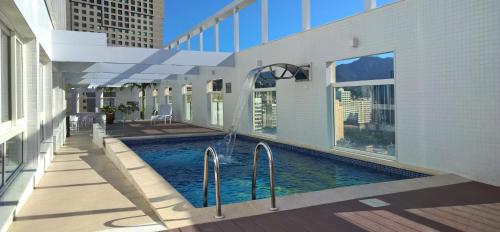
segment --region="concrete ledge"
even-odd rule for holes
[[[153,210],[164,222],[170,220],[169,216],[174,212],[177,215],[194,208],[180,193],[166,181],[134,152],[119,140],[115,138],[105,138],[105,153],[115,165],[147,200]]]
[[[25,167],[18,175],[8,188],[0,198],[0,232],[6,232],[16,216],[16,212],[20,210],[23,206],[26,201],[33,191],[35,186],[37,171],[34,167]]]
[[[175,228],[221,220],[214,218],[216,207],[195,208],[172,186],[134,152],[118,139],[112,138],[105,138],[106,154],[134,185],[137,189],[149,202],[154,211],[163,221],[164,225],[168,228]],[[343,201],[408,191],[469,182],[470,180],[451,174],[426,177],[346,187],[290,195],[277,198],[277,204],[280,210],[287,210]],[[222,210],[225,217],[224,220],[270,213],[269,209],[270,203],[269,198],[233,204],[223,204]]]

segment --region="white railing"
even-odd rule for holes
[[[178,37],[166,44],[166,48],[170,50],[178,50],[182,43],[186,42],[187,50],[191,50],[191,37],[198,35],[199,37],[199,50],[203,52],[203,32],[209,28],[214,26],[214,43],[215,51],[219,53],[219,43],[220,39],[219,32],[219,23],[224,20],[232,16],[233,18],[234,46],[234,52],[238,52],[240,48],[239,47],[239,11],[251,4],[255,2],[255,0],[236,0],[231,3],[202,22]],[[268,0],[261,0],[261,43],[265,45],[268,41]],[[308,31],[311,27],[311,7],[310,0],[302,0],[301,4],[302,12],[301,16],[302,18],[302,31]],[[366,11],[376,8],[376,0],[364,0],[365,11]]]

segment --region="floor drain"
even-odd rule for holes
[[[360,202],[367,205],[375,208],[380,207],[389,206],[390,204],[386,202],[376,198],[373,198],[369,199],[359,200],[359,202]]]

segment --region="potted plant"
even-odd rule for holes
[[[115,117],[116,108],[110,105],[109,105],[101,108],[101,111],[105,113],[106,117],[106,123],[109,124],[113,124]]]
[[[127,104],[126,105],[122,104],[121,103],[118,107],[118,111],[119,111],[126,115],[130,117],[130,115],[139,110],[139,108],[137,102],[127,102]]]

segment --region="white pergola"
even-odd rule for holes
[[[106,35],[101,33],[93,33],[66,31],[56,31],[52,33],[53,39],[52,49],[53,55],[53,61],[57,63],[57,70],[64,78],[66,83],[72,86],[109,87],[117,87],[121,86],[125,83],[147,83],[158,82],[173,75],[192,74],[197,74],[197,67],[202,66],[216,67],[217,66],[230,66],[234,65],[232,53],[218,52],[183,51],[162,49],[118,47],[108,47],[106,41]]]

